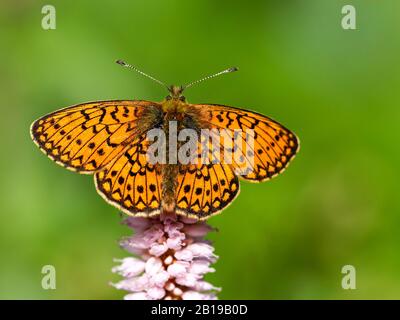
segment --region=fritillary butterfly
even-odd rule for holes
[[[184,89],[203,80],[225,73],[236,71],[235,67],[184,86],[173,86],[167,87],[170,93],[161,103],[141,100],[98,101],[75,105],[49,114],[35,121],[31,127],[32,139],[49,158],[68,169],[85,174],[93,174],[97,191],[108,202],[129,215],[147,217],[174,213],[199,220],[204,220],[219,212],[235,199],[239,192],[239,178],[235,171],[240,165],[234,161],[230,163],[166,164],[151,164],[146,156],[150,144],[145,134],[154,128],[161,128],[168,131],[169,121],[174,120],[178,123],[178,128],[204,129],[254,130],[254,142],[251,149],[242,152],[241,157],[245,159],[251,155],[253,160],[253,170],[239,177],[245,180],[256,182],[264,181],[282,173],[299,149],[299,141],[295,134],[277,122],[263,115],[246,110],[217,104],[188,104],[182,94]],[[147,75],[122,61],[116,61],[121,65],[132,68],[144,75],[164,85],[163,83]]]

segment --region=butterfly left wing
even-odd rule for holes
[[[190,104],[191,112],[200,116],[203,127],[220,130],[227,133],[233,141],[234,140],[235,130],[239,130],[238,135],[238,144],[234,147],[238,154],[238,158],[233,157],[231,165],[234,170],[240,175],[240,178],[255,182],[259,182],[267,180],[277,175],[283,171],[299,150],[299,141],[295,134],[277,122],[263,115],[242,109],[222,105],[204,104]],[[246,130],[253,134],[253,144],[248,143],[246,139]],[[247,171],[242,171],[243,167],[246,167]]]
[[[31,136],[34,141],[44,153],[54,161],[70,170],[77,171],[81,173],[92,173],[104,167],[126,149],[133,137],[155,125],[161,112],[161,108],[158,103],[139,100],[116,100],[114,101],[101,101],[81,104],[63,109],[49,114],[35,121],[31,127]]]
[[[147,161],[147,152],[149,144],[145,133],[132,142],[127,150],[101,171],[96,172],[94,179],[97,191],[107,202],[115,206],[128,215],[146,217],[153,216],[159,214],[161,209],[162,179],[160,168],[157,164],[152,164]]]

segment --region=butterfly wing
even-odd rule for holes
[[[31,127],[31,134],[34,141],[44,153],[54,161],[68,169],[82,173],[92,173],[104,167],[127,148],[133,138],[152,127],[159,119],[161,111],[160,105],[151,101],[129,100],[119,100],[115,101],[103,101],[80,104],[51,113],[35,121]]]
[[[229,165],[221,164],[188,164],[180,167],[179,174],[177,178],[176,201],[176,211],[178,214],[197,219],[203,220],[219,212],[231,202],[232,202],[239,192],[239,182],[237,177]]]
[[[109,203],[115,206],[129,215],[146,217],[160,214],[161,202],[162,178],[160,168],[157,164],[154,165],[149,163],[146,156],[149,144],[145,134],[133,141],[127,150],[101,171],[96,172],[95,177],[95,182],[97,190],[102,197]]]
[[[234,130],[241,130],[241,135],[239,132],[239,142],[235,149],[239,154],[240,161],[233,157],[231,165],[235,171],[241,171],[243,164],[247,164],[251,169],[243,173],[239,176],[243,179],[255,182],[260,182],[270,179],[283,171],[299,150],[299,141],[295,134],[277,122],[263,115],[253,112],[237,108],[222,105],[204,104],[198,104],[194,105],[190,105],[196,112],[201,115],[201,120],[206,128],[226,129],[227,134],[234,140]],[[246,130],[252,131],[254,143],[251,145],[245,141],[246,134]]]

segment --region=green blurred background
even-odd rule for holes
[[[285,173],[273,181],[262,184],[242,183],[241,196],[222,214],[208,221],[220,230],[211,236],[220,259],[216,265],[217,272],[207,278],[217,286],[223,286],[220,299],[319,299],[400,298],[400,230],[399,182],[400,58],[400,2],[396,0],[368,1],[311,0],[297,1],[156,1],[21,1],[2,0],[0,7],[1,178],[0,191],[0,299],[120,299],[124,293],[109,286],[108,282],[120,279],[110,272],[114,258],[128,255],[117,246],[117,240],[130,231],[120,224],[121,216],[97,194],[91,177],[72,173],[54,164],[41,153],[29,138],[29,126],[33,120],[56,109],[85,101],[111,99],[143,99],[159,101],[166,95],[165,90],[156,84],[115,64],[115,59],[122,58],[166,82],[180,84],[233,65],[240,67],[240,72],[212,80],[190,89],[185,95],[191,103],[218,103],[256,110],[278,120],[298,134],[302,144],[300,153]],[[41,289],[41,267],[48,264],[55,265],[57,273],[57,290]],[[357,290],[341,289],[341,268],[349,263],[357,269]],[[342,30],[342,7],[345,3],[354,5],[357,11],[357,30]],[[43,30],[41,9],[47,3],[56,7],[57,30]]]

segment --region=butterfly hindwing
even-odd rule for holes
[[[36,144],[53,160],[71,170],[83,173],[91,173],[103,167],[109,163],[125,149],[130,140],[138,131],[137,119],[143,118],[143,114],[154,108],[160,108],[155,102],[128,100],[122,101],[105,101],[86,103],[70,107],[54,112],[39,119],[31,125],[31,135]]]
[[[229,165],[219,164],[190,164],[181,166],[177,179],[176,200],[176,209],[177,213],[183,215],[194,218],[203,220],[219,212],[231,202],[232,202],[239,192],[239,182],[237,177]]]
[[[125,152],[118,157],[104,169],[95,174],[95,181],[98,192],[110,203],[130,215],[147,217],[155,215],[160,213],[161,203],[162,177],[158,166],[149,163],[146,156],[148,144],[144,135],[134,141]]]

